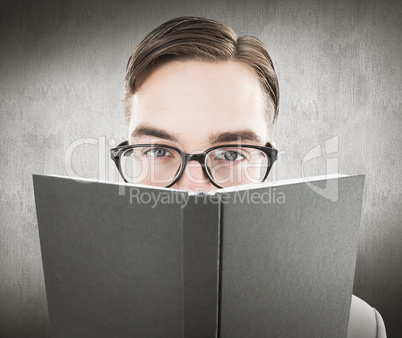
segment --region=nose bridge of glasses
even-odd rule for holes
[[[204,165],[204,160],[205,156],[203,153],[195,154],[186,154],[185,152],[184,157],[184,164],[186,165],[191,161],[196,161],[200,163],[203,168]]]
[[[184,157],[184,165],[183,170],[184,172],[185,168],[190,161],[195,161],[199,163],[202,169],[202,170],[206,177],[210,177],[210,171],[208,167],[205,163],[205,153],[191,154],[183,153]]]

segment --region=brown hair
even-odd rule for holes
[[[252,36],[237,37],[231,28],[220,22],[198,17],[178,17],[162,24],[151,32],[141,41],[128,61],[125,82],[125,97],[124,102],[126,119],[129,123],[131,112],[131,98],[144,80],[150,70],[157,66],[175,60],[198,60],[214,62],[225,61],[236,61],[244,63],[252,67],[257,75],[264,93],[266,108],[266,119],[269,127],[278,115],[279,92],[278,82],[272,61],[263,43],[258,39]]]

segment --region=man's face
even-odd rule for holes
[[[129,129],[129,144],[148,143],[160,143],[177,147],[187,153],[200,153],[213,146],[227,144],[238,144],[263,145],[267,142],[268,132],[264,114],[264,106],[263,93],[256,74],[250,67],[242,63],[232,61],[215,63],[198,61],[173,61],[158,67],[152,71],[132,97],[132,111]],[[194,191],[201,190],[208,191],[216,189],[206,177],[199,162],[189,161],[182,176],[171,188]],[[152,184],[152,182],[140,182],[136,183]]]

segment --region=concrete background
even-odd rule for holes
[[[274,61],[279,77],[281,92],[280,112],[272,135],[282,153],[272,175],[274,179],[301,177],[303,160],[310,151],[331,139],[333,156],[341,173],[366,175],[366,182],[354,293],[378,309],[383,316],[390,337],[402,336],[402,236],[401,169],[402,6],[399,1],[378,1],[342,0],[333,2],[298,0],[252,1],[166,1],[0,1],[0,120],[1,132],[0,155],[1,164],[0,243],[0,337],[45,337],[49,335],[46,301],[31,177],[33,173],[66,175],[72,172],[83,177],[103,178],[113,174],[107,152],[110,147],[126,138],[122,99],[126,61],[141,38],[159,24],[173,17],[184,15],[198,15],[220,20],[232,27],[238,35],[254,35],[263,40]],[[306,174],[326,174],[328,155],[324,155],[305,164]],[[70,160],[66,160],[72,145],[78,145]]]

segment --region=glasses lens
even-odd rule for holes
[[[130,183],[144,184],[163,187],[169,185],[174,179],[179,171],[182,162],[180,154],[173,149],[166,147],[155,145],[151,146],[143,147],[136,147],[125,151],[120,158],[120,163],[122,171],[123,177]]]
[[[206,157],[206,163],[214,181],[220,186],[225,187],[254,183],[259,183],[263,180],[268,169],[269,159],[265,153],[258,149],[250,147],[236,146],[232,147],[224,147],[212,150]]]

